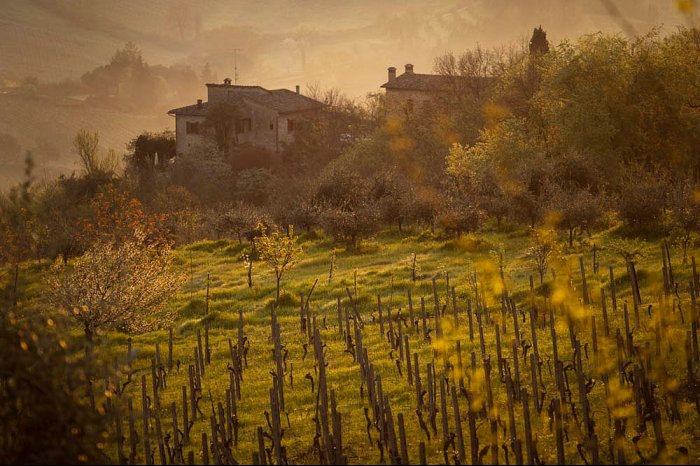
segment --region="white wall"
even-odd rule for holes
[[[201,116],[194,116],[178,115],[176,118],[176,153],[178,156],[188,152],[189,148],[203,141],[203,137],[202,134],[205,117]],[[187,122],[199,122],[200,126],[200,134],[187,134],[186,130]]]

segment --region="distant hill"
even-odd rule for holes
[[[115,149],[119,155],[126,151],[126,142],[143,131],[157,131],[174,128],[174,121],[165,114],[166,110],[150,115],[137,115],[104,108],[96,108],[76,100],[9,94],[0,94],[0,134],[8,134],[16,139],[22,150],[16,160],[0,160],[0,189],[5,188],[11,183],[18,181],[23,175],[24,151],[31,150],[37,166],[35,175],[40,178],[44,176],[52,177],[59,173],[67,173],[79,169],[71,142],[80,128],[97,129],[100,133],[101,150]],[[48,146],[53,149],[53,154],[42,153],[42,146]]]

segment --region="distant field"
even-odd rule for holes
[[[588,414],[593,420],[601,463],[609,463],[622,452],[630,464],[654,457],[659,444],[651,423],[638,424],[646,409],[660,414],[665,440],[665,461],[700,461],[700,429],[692,385],[688,380],[684,345],[694,314],[687,288],[692,279],[690,263],[683,264],[678,251],[671,249],[674,278],[678,286],[678,299],[668,297],[662,306],[661,245],[617,238],[614,232],[603,233],[567,252],[554,265],[557,283],[549,272],[544,282],[554,293],[546,304],[535,271],[525,254],[529,239],[525,230],[508,233],[488,233],[451,240],[435,238],[428,232],[385,232],[364,243],[359,252],[335,248],[330,240],[306,234],[301,243],[304,250],[300,263],[282,279],[283,303],[277,311],[285,351],[283,434],[282,441],[289,462],[312,464],[320,459],[314,447],[316,399],[307,373],[318,389],[318,372],[314,365],[313,345],[301,329],[300,295],[307,296],[317,279],[308,310],[315,317],[324,345],[328,388],[334,390],[342,425],[342,453],[350,464],[380,461],[380,424],[371,426],[369,444],[364,409],[373,417],[366,386],[338,328],[337,299],[341,299],[342,311],[354,315],[348,293],[354,296],[364,325],[359,329],[364,347],[392,408],[394,428],[398,433],[397,412],[404,416],[409,461],[419,463],[419,442],[424,442],[428,463],[454,462],[459,455],[457,441],[445,449],[442,424],[445,418],[448,434],[457,434],[450,387],[456,386],[466,459],[471,459],[466,392],[475,411],[475,434],[486,465],[491,462],[490,418],[496,420],[496,449],[501,464],[516,462],[510,433],[507,394],[510,381],[533,394],[530,365],[532,346],[529,277],[535,275],[540,368],[539,392],[545,397],[539,414],[530,398],[531,431],[540,460],[551,465],[558,460],[551,401],[561,393],[557,388],[548,311],[554,301],[570,308],[553,307],[560,359],[566,369],[562,457],[569,463],[582,463],[577,444],[590,462],[593,449],[587,439],[567,319],[580,343],[584,381],[593,383],[587,396]],[[122,397],[132,397],[139,439],[135,449],[136,461],[145,463],[141,418],[141,375],[145,376],[151,404],[150,439],[156,463],[160,462],[154,420],[159,415],[163,435],[173,436],[171,406],[174,401],[182,430],[182,386],[189,395],[188,365],[193,365],[198,331],[204,339],[207,326],[211,356],[197,394],[202,414],[189,430],[190,441],[181,448],[185,461],[190,450],[198,463],[202,461],[202,432],[212,441],[211,407],[220,401],[225,409],[231,362],[228,339],[237,344],[238,312],[243,311],[243,332],[250,343],[237,402],[238,444],[229,450],[239,462],[250,462],[258,448],[257,426],[271,434],[264,412],[271,412],[269,391],[276,371],[270,322],[275,279],[262,263],[253,264],[253,287],[249,289],[241,256],[249,246],[226,240],[199,242],[176,250],[177,264],[191,278],[172,304],[180,314],[174,330],[173,368],[167,377],[167,389],[159,390],[160,409],[153,406],[151,362],[158,342],[161,360],[167,371],[168,331],[135,336],[132,380]],[[429,394],[421,411],[431,437],[421,430],[416,413],[415,388],[408,383],[406,363],[401,361],[398,346],[391,351],[387,311],[391,310],[393,330],[408,337],[411,352],[419,356],[422,385],[426,390],[428,362],[440,378],[447,357],[454,369],[446,372],[446,417],[441,414],[440,382],[435,381],[436,432],[430,427]],[[513,373],[512,341],[515,337],[511,312],[502,313],[497,253],[503,250],[505,286],[515,301],[520,329],[519,375]],[[655,406],[640,400],[635,412],[636,389],[629,380],[619,384],[618,357],[625,366],[625,378],[637,364],[645,364],[650,356],[646,376],[654,387]],[[642,254],[635,263],[642,302],[636,324],[629,280],[623,258],[610,247],[614,240],[622,248],[639,248]],[[483,321],[485,353],[491,364],[490,381],[494,398],[489,417],[479,409],[487,403],[477,318]],[[105,348],[126,362],[127,335],[113,333],[104,338]],[[635,352],[629,354],[624,337],[619,347],[614,337],[616,328],[626,334],[622,303],[626,303]],[[516,437],[525,456],[523,402],[514,400]],[[591,305],[583,306],[579,257],[583,257]],[[437,338],[433,277],[442,314],[444,338]],[[424,339],[419,306],[424,297],[432,344]],[[600,288],[607,290],[606,305],[611,337],[605,337]],[[505,376],[499,377],[495,328],[499,327]],[[218,437],[231,438],[230,424],[216,415]],[[398,318],[409,316],[407,291],[411,291],[417,327]],[[468,277],[476,270],[483,295],[477,301]],[[614,268],[617,310],[612,309],[609,266]],[[475,340],[470,341],[467,302],[471,301]],[[329,284],[329,267],[333,250],[337,253],[333,278]],[[378,296],[381,300],[385,335],[380,336]],[[116,460],[118,443],[112,435],[108,451]],[[127,411],[121,410],[122,432],[129,432]],[[463,372],[458,371],[456,341],[460,341]],[[592,242],[596,242],[598,273],[593,271]],[[615,418],[626,419],[624,431],[616,433]],[[130,436],[125,433],[123,453],[130,456]],[[417,264],[417,282],[411,280],[413,253]],[[35,279],[27,291],[36,297],[40,290]],[[596,344],[592,340],[590,316],[595,316]],[[210,461],[224,449],[207,449]],[[349,320],[353,344],[357,343],[353,320]],[[681,420],[668,422],[674,408]],[[477,367],[472,367],[470,354],[476,353]],[[526,345],[530,352],[525,361],[522,351]],[[688,459],[678,448],[690,450]],[[467,391],[459,390],[462,377]]]

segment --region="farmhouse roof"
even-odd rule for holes
[[[316,100],[286,89],[269,90],[266,94],[246,94],[244,99],[252,101],[258,104],[272,109],[280,113],[288,113],[320,109],[325,105]]]
[[[469,83],[469,81],[482,80],[488,83],[492,81],[492,78],[480,78],[457,76],[422,74],[407,72],[385,83],[381,87],[387,89],[407,90],[428,91],[452,91]]]
[[[236,103],[234,104],[245,106],[249,103],[257,104],[282,114],[308,111],[320,109],[326,105],[316,100],[286,89],[267,90],[259,86],[235,86],[239,88],[247,88],[238,92],[234,88],[232,93],[221,101]],[[207,102],[202,102],[195,104],[170,110],[167,114],[174,115],[205,116],[213,103]],[[225,87],[225,84],[207,84],[207,86],[220,86]],[[248,92],[253,89],[260,90],[260,92]]]
[[[209,106],[207,102],[206,102],[196,104],[172,109],[167,112],[170,115],[177,115],[200,116],[206,116]]]

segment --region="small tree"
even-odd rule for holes
[[[480,220],[480,213],[476,206],[469,199],[465,198],[460,199],[452,197],[448,197],[442,207],[438,212],[436,220],[439,227],[441,227],[446,233],[451,234],[458,238],[464,233],[474,231],[478,228]]]
[[[669,183],[662,169],[656,167],[652,169],[637,165],[629,165],[626,169],[619,183],[617,201],[617,210],[620,217],[631,229],[638,231],[652,231],[657,228],[662,219],[666,198],[666,190]]]
[[[226,155],[229,155],[231,143],[234,142],[236,123],[237,119],[241,117],[240,109],[237,105],[230,102],[222,102],[211,107],[207,114],[205,122],[205,127],[210,130],[218,149]]]
[[[74,149],[79,156],[84,169],[87,176],[91,177],[103,174],[111,174],[116,170],[118,163],[116,155],[114,151],[110,151],[106,157],[102,158],[98,155],[99,143],[99,132],[81,129],[76,135],[73,141]]]
[[[543,280],[549,266],[551,260],[556,251],[556,244],[554,240],[554,232],[551,230],[533,230],[532,245],[527,249],[526,257],[532,261],[539,274],[541,286],[543,284]]]
[[[240,201],[235,204],[231,204],[223,206],[222,210],[214,221],[214,227],[218,235],[227,235],[234,234],[241,245],[244,237],[244,236],[257,228],[258,224],[268,222],[267,214],[259,209],[245,202]]]
[[[338,241],[343,241],[351,248],[356,248],[362,238],[365,238],[376,232],[379,227],[380,216],[378,207],[376,202],[367,201],[352,208],[335,207],[328,205],[320,207],[320,222],[324,230]]]
[[[573,247],[574,238],[581,235],[592,227],[602,222],[605,212],[605,203],[602,194],[593,194],[589,189],[563,189],[556,185],[550,185],[547,190],[548,199],[548,203],[551,209],[558,214],[558,219],[557,226],[568,231],[568,243],[569,247]]]
[[[47,279],[47,293],[50,303],[71,312],[74,318],[83,329],[89,345],[99,330],[118,330],[134,333],[149,331],[173,323],[176,310],[165,307],[166,303],[175,293],[184,281],[184,276],[171,270],[172,258],[170,247],[147,242],[145,234],[137,230],[132,239],[117,244],[111,241],[99,241],[92,246],[69,267],[56,263]]]
[[[256,241],[257,249],[262,260],[266,262],[269,267],[273,269],[276,279],[276,301],[279,301],[280,291],[280,282],[284,272],[290,269],[296,264],[298,257],[302,251],[297,244],[298,237],[294,233],[293,226],[289,226],[287,236],[276,231],[269,233],[261,223],[258,227],[260,234]]]

